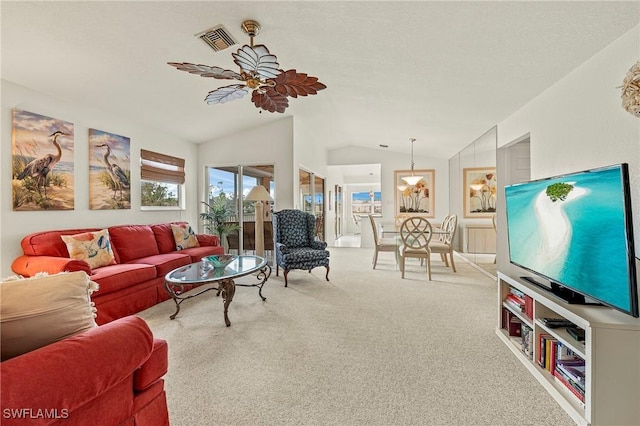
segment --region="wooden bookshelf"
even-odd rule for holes
[[[498,336],[578,425],[637,425],[640,420],[640,320],[606,307],[570,305],[553,295],[519,278],[513,278],[498,271],[498,320],[496,330]],[[549,334],[585,360],[585,376],[584,403],[537,362],[539,355],[537,342],[541,334]],[[502,325],[503,309],[508,309],[534,331],[533,360],[522,352],[520,341],[512,337]],[[505,299],[512,287],[533,298],[533,318],[529,318]],[[552,328],[545,325],[543,318],[559,318],[568,320],[585,331],[585,342],[576,341],[564,328]]]

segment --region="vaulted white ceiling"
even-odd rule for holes
[[[230,54],[249,41],[239,26],[244,19],[256,19],[263,27],[255,42],[266,45],[277,57],[283,70],[293,68],[317,77],[328,87],[315,96],[292,99],[285,115],[294,115],[298,137],[309,143],[323,143],[328,149],[352,145],[380,149],[379,144],[389,144],[389,150],[409,153],[409,137],[416,137],[415,155],[448,158],[640,22],[640,2],[562,2],[364,1],[230,2],[208,1],[49,2],[1,1],[2,78],[55,97],[117,114],[198,144],[282,118],[283,114],[259,112],[248,97],[221,105],[207,105],[203,99],[210,90],[233,82],[190,75],[166,65],[170,61],[199,63],[237,70]],[[240,43],[216,54],[194,35],[220,24],[224,25]],[[612,96],[620,95],[612,87]]]

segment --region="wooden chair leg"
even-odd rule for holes
[[[401,274],[401,278],[404,279],[405,275],[405,256],[400,256],[400,264]]]
[[[328,278],[330,268],[328,264],[326,267],[326,277],[325,275],[326,281],[329,281],[329,276]]]
[[[431,266],[430,259],[429,255],[426,259],[428,275],[429,282],[430,281],[432,280],[431,273]]]
[[[373,268],[374,270],[377,264],[378,252],[378,250],[377,247],[374,251],[373,266]]]
[[[452,251],[450,252],[449,252],[451,267],[452,265],[453,272],[457,272],[456,269],[454,261],[454,256]]]
[[[288,286],[287,276],[289,271],[288,270],[284,270],[283,273],[284,278],[285,282],[285,287],[289,287]]]

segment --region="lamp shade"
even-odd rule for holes
[[[423,179],[423,177],[421,176],[416,176],[412,175],[412,176],[403,177],[402,180],[404,180],[407,184],[411,186],[415,186],[419,181]]]
[[[250,201],[274,201],[270,195],[267,191],[265,187],[261,185],[255,185],[249,192],[245,198],[245,200]]]

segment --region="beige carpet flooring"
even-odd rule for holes
[[[284,289],[282,276],[276,277],[274,272],[262,291],[268,300],[262,303],[255,288],[238,287],[229,311],[232,327],[223,326],[222,300],[212,291],[183,303],[180,314],[173,322],[167,317],[175,311],[171,300],[140,313],[155,334],[169,341],[169,371],[165,378],[172,426],[221,425],[570,425],[574,423],[495,335],[497,294],[496,282],[459,257],[457,274],[453,274],[434,256],[432,282],[427,281],[424,269],[415,261],[407,266],[406,279],[402,280],[391,253],[381,253],[377,270],[371,268],[372,249],[350,248],[331,248],[331,282],[324,281],[324,268],[289,272],[289,287]]]

